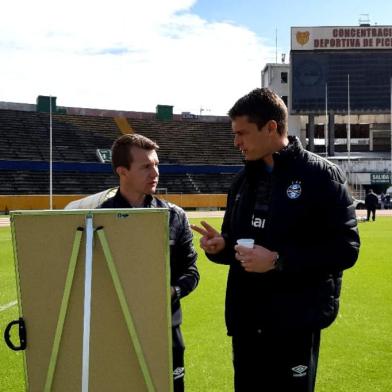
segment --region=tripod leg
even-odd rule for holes
[[[69,264],[66,279],[64,291],[59,313],[50,359],[44,390],[44,392],[50,392],[51,390],[54,374],[56,366],[59,348],[69,302],[77,259],[79,252],[83,229],[84,228],[78,228],[75,235]]]

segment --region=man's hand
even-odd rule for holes
[[[212,254],[216,254],[222,251],[225,247],[225,241],[221,234],[206,222],[201,220],[202,227],[195,225],[191,225],[192,229],[202,235],[200,242],[200,247],[206,252]]]
[[[248,248],[237,244],[234,248],[236,251],[235,258],[240,261],[242,267],[248,272],[252,272],[263,273],[271,270],[275,268],[275,264],[277,257],[277,253],[269,250],[268,249],[258,245],[255,245],[254,248]]]

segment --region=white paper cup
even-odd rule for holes
[[[254,239],[238,239],[236,244],[247,248],[253,248],[254,246]]]

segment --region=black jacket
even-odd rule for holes
[[[354,208],[341,170],[330,162],[303,149],[298,139],[291,136],[289,145],[274,156],[274,167],[271,173],[262,161],[248,162],[234,181],[228,195],[228,202],[222,227],[222,234],[226,241],[225,249],[217,255],[207,255],[212,261],[230,265],[226,296],[226,323],[229,335],[257,330],[316,329],[327,327],[337,316],[343,269],[353,266],[357,258],[360,244]],[[279,253],[278,269],[265,273],[246,273],[234,257],[234,246],[238,238],[254,238],[256,243]]]
[[[192,242],[193,236],[185,212],[179,207],[171,203],[166,202],[151,196],[147,195],[145,199],[144,208],[169,208],[170,254],[171,286],[179,288],[176,295],[172,300],[172,326],[175,327],[181,324],[182,320],[180,298],[184,297],[196,288],[199,281],[199,274],[196,265],[197,256]],[[99,208],[129,208],[133,207],[123,198],[119,190],[118,190],[115,196],[106,200]]]
[[[378,205],[378,196],[373,192],[371,192],[367,194],[365,198],[365,204],[367,209],[376,209]]]

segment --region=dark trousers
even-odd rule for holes
[[[367,221],[371,220],[370,219],[370,215],[372,215],[372,220],[375,221],[376,209],[377,208],[367,208]]]
[[[182,334],[179,326],[172,328],[173,360],[173,374],[174,392],[184,392],[184,377],[185,373],[184,364],[184,351],[185,349]]]
[[[232,340],[233,348],[234,382],[236,392],[313,392],[315,385],[320,339],[320,330],[316,331],[304,331],[273,333],[261,333],[238,335],[233,336]]]

